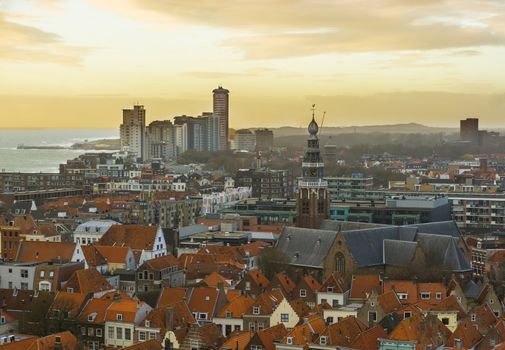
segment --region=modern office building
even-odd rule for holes
[[[141,161],[145,160],[148,156],[147,152],[146,127],[146,111],[143,105],[134,105],[133,109],[123,109],[123,122],[120,126],[120,137],[121,149],[130,152],[137,159]]]
[[[360,173],[355,173],[350,176],[332,177],[327,177],[323,178],[328,182],[328,190],[331,200],[365,199],[365,195],[366,191],[372,190],[373,186],[373,177],[369,176],[365,176]]]
[[[477,118],[468,118],[460,121],[460,140],[463,141],[471,142],[477,144],[479,141],[479,119]]]
[[[252,187],[252,197],[265,199],[270,198],[289,198],[293,196],[293,180],[292,173],[288,170],[274,170],[262,168],[257,169],[239,169],[236,174],[235,181],[235,185],[238,187]]]
[[[255,131],[256,139],[256,151],[270,151],[273,149],[274,141],[274,135],[272,130],[266,129],[258,129]]]
[[[236,149],[238,150],[254,152],[256,148],[256,136],[251,130],[247,129],[240,129],[236,131],[235,135],[235,139]]]
[[[229,130],[229,90],[225,89],[221,86],[217,87],[219,88],[213,90],[213,114],[219,118],[219,150],[228,150]]]

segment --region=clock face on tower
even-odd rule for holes
[[[317,170],[315,169],[310,169],[310,176],[312,177],[316,177],[317,175]]]

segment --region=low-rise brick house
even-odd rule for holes
[[[252,305],[254,301],[251,297],[247,295],[243,295],[233,299],[220,310],[213,319],[213,323],[217,324],[220,328],[224,337],[229,336],[233,332],[241,331],[244,330],[244,323],[243,316],[248,310]]]
[[[172,255],[166,255],[153,259],[147,260],[136,270],[136,290],[139,292],[146,292],[157,291],[165,287],[182,287],[185,283],[185,273],[179,266],[178,260]]]
[[[324,281],[320,289],[317,293],[317,299],[316,303],[318,304],[328,303],[330,306],[335,307],[347,304],[348,299],[350,291],[350,288],[341,276],[339,272],[335,271]]]
[[[55,292],[60,291],[65,284],[75,272],[84,268],[84,263],[82,262],[54,263],[49,261],[49,263],[37,266],[35,270],[34,288],[44,291],[51,291]]]
[[[300,298],[304,300],[307,304],[311,308],[315,306],[317,301],[317,292],[319,292],[321,288],[320,282],[315,279],[312,275],[306,275],[300,280],[291,293],[292,298]]]
[[[256,269],[257,270],[252,270],[247,273],[244,277],[234,288],[240,290],[245,294],[250,294],[254,298],[264,292],[269,285],[269,281],[260,270]]]
[[[113,301],[107,298],[95,298],[88,301],[79,316],[78,323],[78,336],[79,340],[82,344],[87,346],[89,350],[95,350],[103,348],[105,344],[104,340],[105,334],[105,320],[106,310],[109,308]]]
[[[370,327],[372,327],[378,323],[386,316],[401,309],[402,305],[396,294],[392,291],[386,292],[380,295],[374,290],[367,300],[365,302],[362,308],[358,312],[358,319]]]

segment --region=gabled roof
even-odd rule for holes
[[[265,288],[267,288],[269,284],[269,280],[266,277],[259,269],[255,269],[248,272],[249,277],[260,287]]]
[[[264,292],[257,296],[252,305],[248,310],[246,314],[252,315],[255,308],[258,307],[259,309],[259,315],[269,315],[273,312],[275,307],[282,301],[282,299],[278,299],[268,292]]]
[[[33,262],[56,261],[69,262],[73,255],[76,245],[75,243],[57,242],[33,241],[21,241],[18,248],[15,261],[18,262]]]
[[[338,271],[334,271],[331,275],[329,275],[325,281],[323,283],[320,290],[322,292],[326,292],[328,287],[332,287],[333,288],[333,292],[338,293],[343,293],[350,289],[349,288],[349,287],[341,275]]]
[[[164,255],[159,257],[145,261],[144,264],[150,267],[151,269],[156,270],[161,270],[170,267],[174,266],[178,266],[179,262],[177,258],[175,256],[171,255]]]
[[[249,343],[252,338],[254,333],[250,331],[237,331],[239,332],[234,332],[229,335],[219,349],[226,350],[232,349],[235,350],[244,350]]]
[[[163,345],[159,340],[155,339],[151,339],[146,341],[136,343],[130,346],[121,348],[123,350],[160,350],[165,349]]]
[[[224,288],[228,288],[231,286],[223,276],[216,272],[212,272],[212,273],[206,276],[201,282],[208,287],[217,288],[220,283],[222,284]]]
[[[320,291],[321,287],[321,286],[320,282],[316,280],[313,276],[309,274],[304,277],[303,280],[304,281],[306,286],[313,292],[317,292]]]
[[[293,309],[300,318],[307,316],[311,311],[311,309],[307,304],[303,298],[296,298],[298,299],[290,300],[289,303]]]
[[[79,316],[79,320],[84,323],[105,324],[105,319],[106,311],[112,303],[113,301],[112,299],[100,298],[94,298],[90,299],[84,307]]]
[[[95,249],[106,259],[107,263],[124,264],[128,256],[128,252],[130,251],[130,248],[126,246],[123,247],[119,246],[95,245],[94,244]]]
[[[354,275],[351,282],[351,286],[350,299],[367,299],[368,295],[374,290],[379,294],[381,293],[383,288],[382,286],[382,282],[379,274],[375,275]]]
[[[70,331],[66,331],[46,336],[47,337],[39,338],[28,347],[27,346],[26,350],[53,350],[57,348],[55,344],[59,342],[61,349],[66,350],[78,350],[77,339]]]
[[[431,311],[456,311],[458,315],[458,319],[464,317],[465,313],[464,309],[463,308],[457,299],[456,295],[451,295],[441,300],[438,304],[434,305],[431,309]]]
[[[303,266],[319,268],[323,268],[323,262],[329,251],[336,237],[337,232],[321,230],[301,228],[285,226],[277,242],[277,248],[283,252],[288,258],[292,265]]]
[[[87,294],[90,293],[94,293],[113,289],[109,282],[94,268],[76,270],[67,282],[62,289],[65,290],[69,288],[73,288],[74,292]]]
[[[274,287],[277,282],[284,292],[289,293],[297,286],[295,284],[287,274],[283,272],[279,272],[274,276],[270,282],[269,287]]]
[[[99,245],[118,246],[125,246],[129,247],[133,250],[153,250],[155,242],[155,239],[158,228],[157,226],[129,225],[112,225],[100,239],[98,242]]]
[[[275,350],[275,342],[279,342],[286,336],[288,332],[286,328],[282,322],[280,324],[267,328],[262,331],[258,332],[257,334],[263,344],[265,350]]]
[[[483,335],[480,333],[475,325],[471,323],[469,319],[465,319],[460,322],[450,338],[450,343],[453,344],[455,339],[461,339],[462,343],[465,348],[472,349],[483,339]]]
[[[187,289],[185,288],[163,288],[159,297],[157,304],[157,308],[162,307],[176,303],[185,300],[186,296]]]
[[[367,350],[376,350],[379,348],[379,344],[378,339],[381,338],[387,338],[387,334],[384,330],[384,328],[379,325],[373,327],[360,333],[354,340],[350,345],[350,348],[354,349]]]
[[[357,319],[353,316],[349,316],[344,319],[336,323],[327,326],[325,330],[321,333],[319,338],[318,343],[320,343],[320,336],[327,336],[327,345],[332,346],[349,346],[357,337],[360,334],[367,329],[367,326],[361,321]]]
[[[186,327],[190,324],[196,323],[189,308],[185,302],[179,301],[168,306],[156,308],[150,311],[143,321],[140,324],[141,328],[146,326],[146,321],[151,322],[149,327],[162,329],[164,333],[169,330],[174,330],[182,327]],[[167,329],[167,325],[171,324],[173,329]]]
[[[402,320],[397,326],[390,335],[389,338],[394,340],[411,341],[417,341],[417,349],[424,349],[426,346],[431,344],[435,348],[446,343],[449,339],[451,335],[450,331],[436,316],[432,315],[425,316],[421,313]]]
[[[321,316],[317,315],[312,315],[303,319],[303,323],[294,327],[286,336],[283,341],[283,343],[286,343],[288,337],[292,337],[292,344],[297,345],[304,345],[309,344],[314,342],[317,338],[325,329],[325,323]]]
[[[89,267],[96,267],[102,265],[106,265],[107,263],[107,259],[97,250],[96,246],[92,245],[83,245],[85,246],[81,246],[82,252],[87,263]]]
[[[217,301],[218,301],[219,291],[214,288],[204,287],[198,287],[192,289],[191,294],[189,298],[188,306],[191,311],[192,312],[207,313],[209,319],[211,319],[216,311]]]
[[[390,291],[394,291],[396,294],[401,293],[407,293],[407,298],[402,300],[402,303],[411,304],[418,302],[417,290],[417,286],[414,282],[410,281],[402,280],[384,280],[384,292]]]
[[[118,314],[122,314],[122,322],[133,323],[135,322],[138,309],[140,305],[145,304],[144,302],[134,300],[123,293],[111,292],[101,298],[112,298],[112,303],[106,311],[105,317],[106,321],[116,321],[118,318]]]
[[[55,298],[50,308],[50,312],[57,310],[57,311],[62,312],[69,312],[70,314],[68,318],[77,318],[82,308],[87,300],[87,294],[81,293],[72,293],[61,291],[57,293]]]
[[[254,301],[251,297],[247,295],[243,295],[236,298],[231,301],[223,308],[217,313],[216,317],[225,318],[231,318],[242,319],[243,315],[250,309],[254,302]]]
[[[386,314],[389,314],[395,311],[398,311],[402,306],[402,305],[396,294],[392,291],[390,291],[382,294],[377,297],[377,301],[381,306],[383,310]]]

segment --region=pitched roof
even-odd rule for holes
[[[343,293],[350,289],[349,288],[349,287],[342,276],[338,271],[334,271],[331,275],[329,275],[323,283],[320,290],[322,292],[326,292],[328,287],[332,287],[333,288],[333,292],[338,293]]]
[[[286,226],[281,233],[276,245],[290,260],[291,264],[299,266],[306,266],[319,268],[323,268],[323,262],[335,240],[337,232],[333,231],[328,231],[322,230],[301,228]]]
[[[79,315],[79,320],[82,322],[100,324],[104,324],[105,320],[106,311],[112,303],[113,301],[112,299],[102,298],[91,298],[87,303],[82,310]]]
[[[325,323],[321,316],[317,315],[312,315],[303,319],[303,323],[294,327],[286,336],[283,341],[283,343],[286,343],[288,337],[292,337],[292,344],[297,345],[305,345],[314,342],[317,337],[325,330]]]
[[[320,282],[315,279],[312,275],[308,274],[303,279],[303,280],[308,288],[314,292],[318,292],[321,288],[321,286]]]
[[[144,302],[135,300],[129,297],[123,293],[119,293],[115,291],[102,296],[102,298],[112,298],[112,303],[106,311],[105,317],[106,321],[116,321],[118,316],[116,315],[121,314],[123,322],[133,323],[135,321],[138,308],[139,305],[144,304]]]
[[[82,252],[87,263],[89,267],[96,267],[101,265],[105,265],[107,264],[107,260],[98,250],[95,245],[84,245],[86,246],[81,246]]]
[[[401,293],[407,293],[407,298],[400,301],[405,304],[409,304],[416,303],[418,300],[417,290],[417,286],[414,282],[410,281],[402,280],[384,280],[384,292],[390,291],[394,291],[396,294]]]
[[[150,327],[157,328],[164,330],[163,334],[168,330],[166,326],[172,324],[172,330],[182,327],[186,327],[190,324],[196,323],[186,303],[182,301],[179,301],[164,307],[159,307],[154,309],[150,311],[143,321],[141,322],[141,326],[146,326],[145,321],[150,321]]]
[[[86,294],[109,290],[113,289],[110,283],[94,268],[88,268],[75,271],[68,281],[63,287],[63,290],[67,290],[67,288],[73,288],[74,292],[82,293]]]
[[[260,339],[264,346],[265,350],[275,350],[275,342],[279,342],[286,336],[288,332],[286,328],[283,323],[281,323],[274,326],[265,329],[257,333]]]
[[[465,313],[464,309],[463,308],[457,299],[458,298],[454,295],[450,295],[442,300],[431,308],[432,311],[456,311],[458,314],[458,318],[464,317]]]
[[[18,248],[15,261],[18,262],[32,262],[55,261],[60,260],[64,262],[70,261],[73,255],[76,245],[75,243],[57,242],[33,241],[21,241]]]
[[[176,303],[182,301],[186,298],[186,294],[187,290],[186,288],[163,288],[161,292],[157,303],[157,308],[162,307]]]
[[[321,333],[319,339],[322,335],[327,337],[327,345],[332,346],[349,346],[355,340],[358,335],[367,329],[367,326],[361,321],[357,319],[353,316],[349,316],[336,323],[327,326],[325,330]]]
[[[153,250],[156,235],[158,228],[157,226],[131,225],[112,225],[100,239],[98,242],[99,245],[104,245],[113,246],[111,245],[127,246],[134,250]]]
[[[188,304],[189,309],[193,312],[206,313],[208,314],[208,319],[212,318],[216,310],[216,307],[219,294],[219,291],[214,288],[204,287],[198,287],[192,289]]]
[[[254,269],[256,270],[250,270],[248,273],[248,274],[253,281],[260,287],[265,288],[267,288],[269,284],[269,280],[266,277],[259,269]]]
[[[56,295],[54,300],[50,308],[50,311],[54,311],[57,310],[61,312],[70,312],[69,318],[77,318],[79,314],[87,299],[87,294],[81,293],[71,293],[63,291],[59,291]]]
[[[230,287],[230,285],[224,277],[215,271],[205,277],[202,281],[202,283],[209,287],[216,288],[217,288],[220,283],[222,283],[223,287],[226,288]]]
[[[159,270],[174,266],[178,266],[179,262],[177,258],[175,256],[171,255],[164,255],[159,257],[145,261],[144,264],[148,265],[151,268],[155,270]]]
[[[462,340],[462,343],[465,348],[472,349],[478,344],[483,337],[484,336],[480,333],[475,325],[471,323],[469,319],[465,319],[460,322],[450,338],[450,343],[453,344],[455,339],[459,339]]]
[[[381,338],[387,338],[387,334],[382,326],[377,325],[373,327],[360,333],[354,340],[350,345],[350,348],[354,349],[367,350],[376,350],[379,348],[379,344],[378,339]]]
[[[291,280],[287,274],[283,272],[278,272],[272,279],[269,285],[271,287],[273,287],[275,283],[273,282],[277,282],[282,289],[287,293],[289,293],[296,287],[295,283]]]
[[[95,249],[105,258],[108,263],[122,264],[126,263],[126,259],[127,259],[130,248],[126,246],[123,247],[119,246],[95,245],[94,244]],[[118,226],[120,225],[115,225]]]
[[[377,297],[377,301],[381,306],[384,312],[387,314],[391,313],[398,310],[402,307],[402,305],[396,294],[392,291],[390,291],[382,294]]]
[[[247,295],[243,295],[236,298],[231,301],[223,308],[217,313],[216,317],[225,318],[235,318],[242,319],[243,316],[250,308],[253,305],[254,301],[251,297]]]
[[[56,344],[58,341],[62,350],[78,350],[77,339],[70,331],[66,331],[46,336],[47,337],[39,338],[28,347],[27,350],[52,350],[56,348]]]
[[[225,350],[233,349],[234,350],[244,350],[249,343],[254,334],[253,332],[249,331],[237,331],[239,332],[234,332],[229,335],[225,341],[220,347],[220,349]]]
[[[430,344],[435,347],[445,344],[451,336],[451,332],[436,316],[432,315],[425,316],[421,313],[403,320],[397,325],[388,338],[395,340],[412,341],[417,341],[417,349],[423,349]]]
[[[374,289],[379,295],[382,291],[382,282],[379,275],[354,275],[351,282],[351,286],[350,299],[366,299]]]
[[[130,346],[124,347],[123,346],[122,350],[160,350],[164,348],[159,340],[155,339],[151,339],[146,341],[145,341],[134,344]]]

